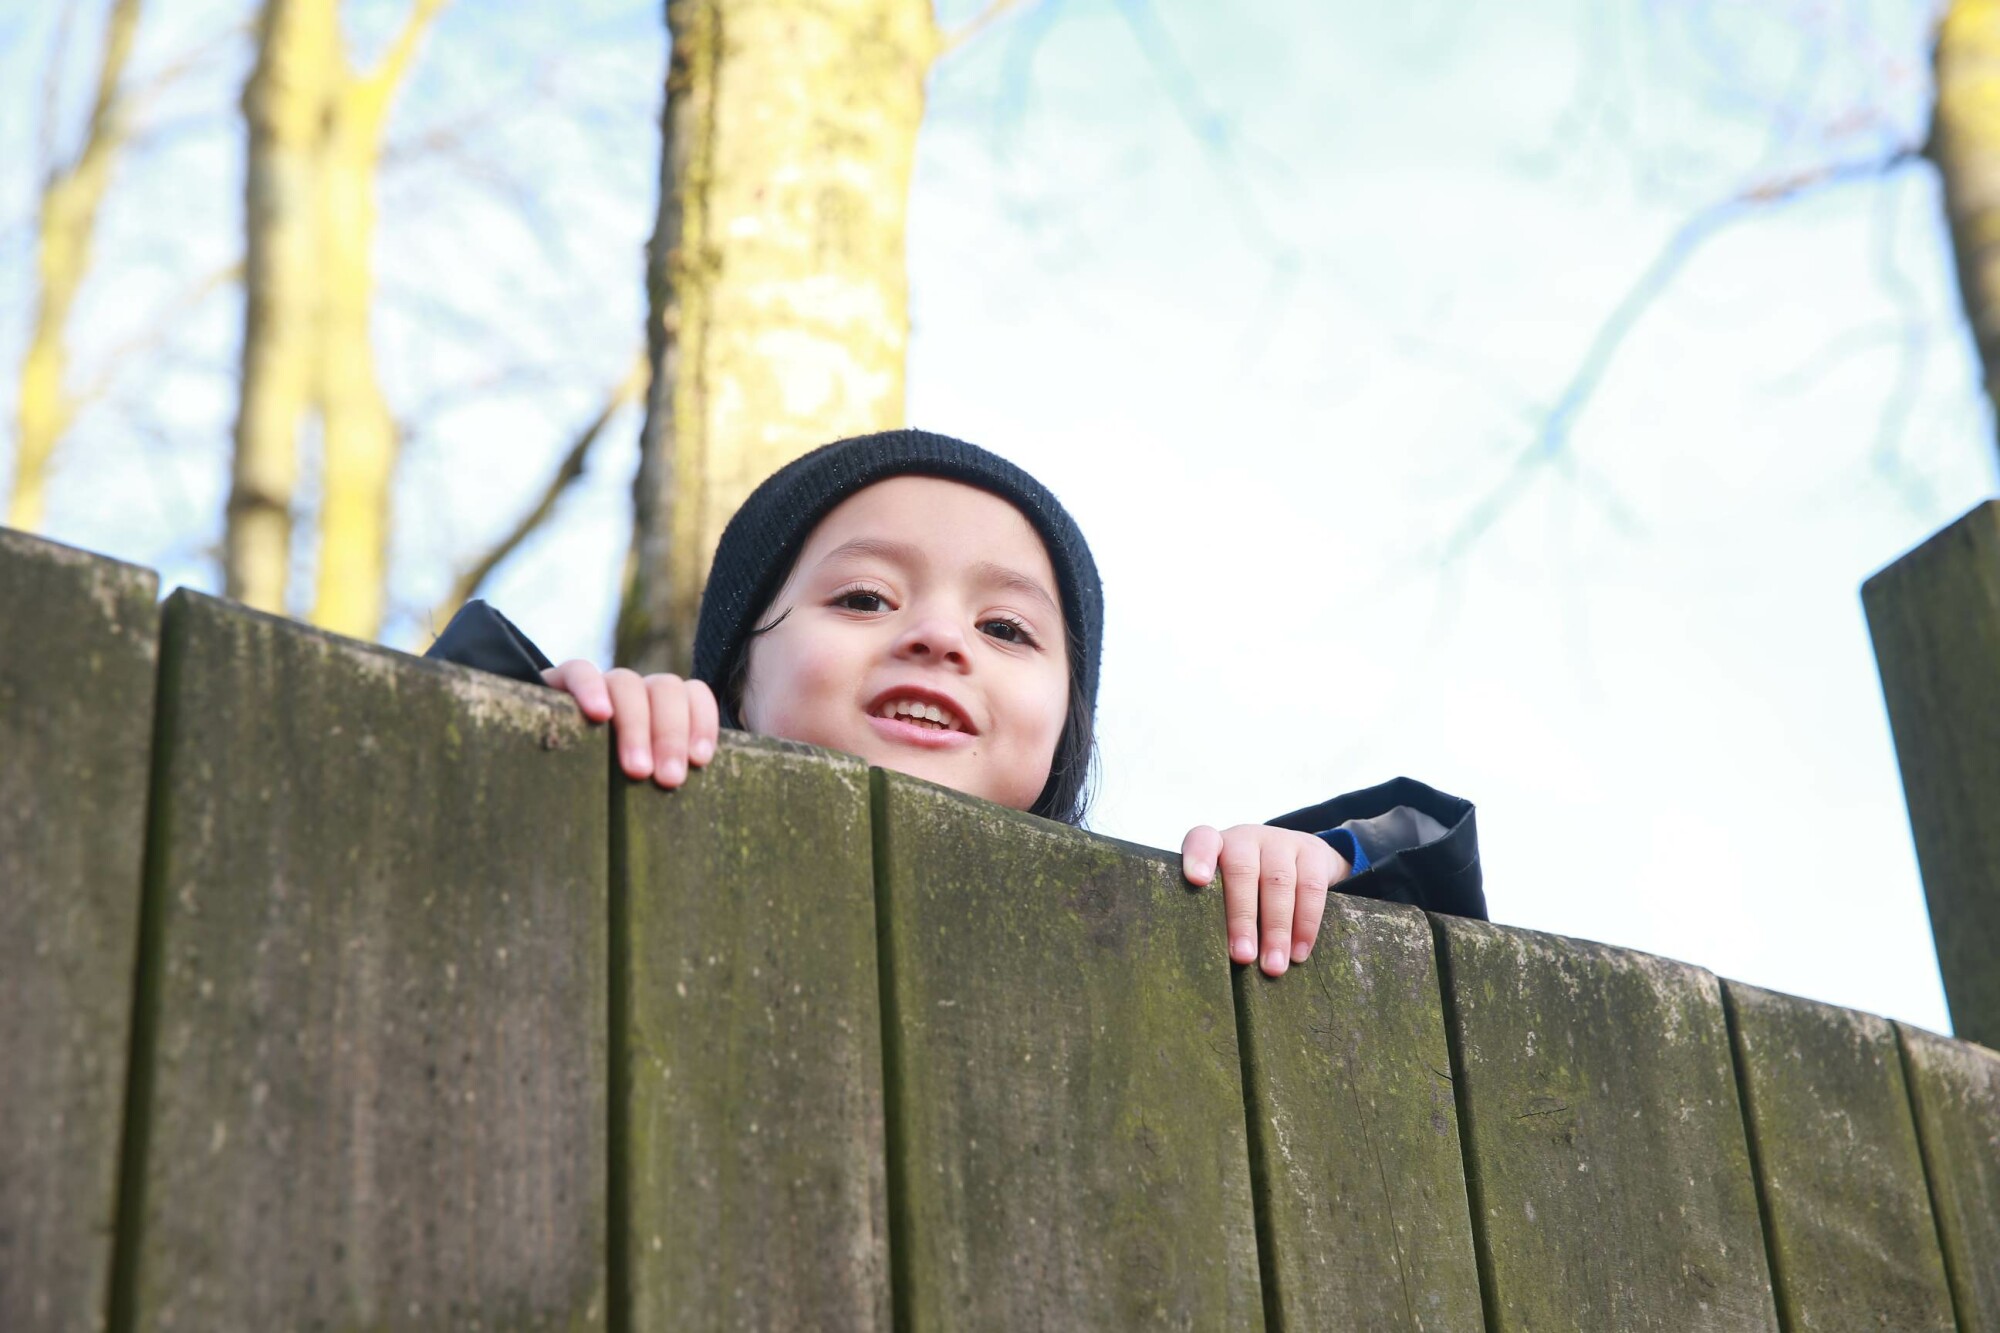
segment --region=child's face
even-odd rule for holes
[[[901,476],[873,484],[847,498],[818,524],[760,624],[783,621],[750,642],[741,721],[752,731],[816,744],[1018,809],[1031,807],[1046,783],[1065,718],[1069,686],[1065,628],[1052,566],[1037,532],[1013,505],[983,490],[935,477]],[[929,705],[945,716],[943,725],[908,714],[912,705]]]

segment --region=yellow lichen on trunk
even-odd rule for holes
[[[381,66],[364,76],[352,70],[339,29],[336,0],[268,0],[261,19],[258,65],[244,99],[251,135],[247,220],[249,233],[245,343],[226,561],[229,594],[268,611],[285,609],[300,426],[316,415],[322,428],[323,472],[313,623],[356,637],[373,638],[379,631],[385,591],[392,483],[398,440],[377,375],[369,329],[374,290],[375,181],[388,109],[418,45],[444,0],[416,0]]]
[[[24,530],[38,530],[45,518],[47,472],[58,443],[73,419],[75,404],[66,385],[67,353],[64,341],[69,315],[89,267],[96,220],[118,152],[127,136],[120,86],[140,21],[141,0],[115,0],[109,13],[92,111],[79,152],[67,166],[53,170],[43,187],[38,220],[36,312],[22,364],[16,414],[15,474],[5,524]]]
[[[701,586],[722,527],[754,486],[785,462],[830,439],[902,424],[908,321],[905,240],[908,197],[927,72],[941,45],[928,0],[675,0],[668,6],[674,46],[667,105],[667,154],[652,258],[655,382],[649,404],[629,590],[620,633],[620,658],[651,669],[686,669]]]
[[[320,140],[327,102],[338,81],[340,43],[335,0],[267,0],[259,20],[257,60],[242,103],[249,133],[246,181],[245,329],[224,556],[226,595],[264,611],[284,612],[291,538],[291,506],[298,473],[297,438],[315,395],[319,313],[318,235],[321,185]]]
[[[396,430],[376,374],[369,319],[374,289],[372,250],[376,219],[373,189],[393,82],[381,76],[347,82],[330,123],[325,160],[325,209],[321,273],[325,288],[320,392],[324,439],[317,584],[311,620],[319,626],[356,637],[373,638],[379,631],[384,602],[391,521],[390,492],[398,446]]]
[[[1928,153],[1939,168],[1964,309],[1980,354],[1988,397],[2000,408],[2000,0],[1953,0],[1940,26],[1935,54],[1936,98]]]

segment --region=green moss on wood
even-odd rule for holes
[[[1959,1325],[1966,1333],[2000,1331],[2000,1186],[2000,1052],[1899,1024],[1914,1112]]]
[[[131,1303],[137,1328],[569,1328],[601,1326],[605,1312],[606,854],[605,751],[563,695],[348,642],[183,591],[169,601],[167,633],[176,664],[161,700],[165,742],[147,890],[158,918],[151,1080]]]
[[[898,1320],[911,1328],[1159,1327],[1252,1328],[1262,1322],[1237,1043],[1218,897],[1189,890],[1176,862],[879,771],[875,812],[892,1036],[889,1078],[898,1189]]]
[[[1956,1328],[1895,1037],[1889,1022],[1878,1017],[1726,982],[1733,1040],[1759,1177],[1780,1310],[1788,1327],[1951,1331]]]
[[[1483,1321],[1431,929],[1421,911],[1336,894],[1329,897],[1318,946],[1310,959],[1275,981],[1248,967],[1236,971],[1265,1262],[1282,1322],[1291,1328],[1480,1329]]]
[[[100,1321],[110,1265],[122,1100],[126,1082],[131,983],[136,952],[158,625],[155,574],[0,528],[0,1060],[8,1071],[0,1101],[0,1328],[23,1331],[90,1326]]]
[[[1489,1304],[1488,1325],[1496,1331],[1585,1327],[1672,1331],[1770,1329],[1777,1324],[1719,990],[1712,975],[1686,965],[1590,943],[1440,916],[1461,1117]]]
[[[633,1329],[876,1328],[888,1325],[889,1293],[880,1039],[866,769],[854,759],[731,732],[713,762],[674,793],[617,779],[615,810],[625,851],[622,882],[620,1142],[615,1155],[627,1213],[623,1257]]]
[[[2000,1047],[2000,871],[2000,749],[2000,594],[2000,503],[1987,501],[1866,582],[1863,597],[1894,736],[1941,972],[1954,1030],[1961,1037]]]

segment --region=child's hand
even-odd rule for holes
[[[624,667],[601,673],[592,663],[577,658],[542,672],[545,683],[571,693],[588,721],[612,721],[621,770],[633,780],[651,778],[664,788],[678,787],[685,779],[689,764],[703,766],[715,753],[719,729],[717,702],[708,684],[668,674],[642,676]]]
[[[1290,963],[1306,960],[1316,939],[1329,886],[1349,876],[1350,864],[1323,839],[1292,830],[1252,824],[1235,826],[1220,833],[1209,825],[1191,829],[1183,843],[1183,871],[1189,882],[1202,887],[1213,882],[1218,864],[1222,873],[1229,956],[1237,963],[1250,963],[1259,959],[1258,935],[1260,916],[1262,924],[1261,968],[1269,976],[1283,975]]]

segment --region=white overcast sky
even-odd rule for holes
[[[1304,0],[1044,0],[950,59],[935,76],[912,201],[910,421],[1008,454],[1063,496],[1092,542],[1107,588],[1099,830],[1170,847],[1191,823],[1258,820],[1402,773],[1476,800],[1494,919],[1673,955],[1764,986],[1948,1027],[1858,584],[1995,489],[1995,446],[1957,302],[1928,167],[1828,189],[1720,228],[1639,316],[1557,448],[1542,433],[1607,318],[1687,217],[1746,186],[1833,161],[1865,161],[1920,133],[1927,110],[1925,5],[1527,0],[1508,6],[1331,6]],[[660,46],[656,5],[583,4],[558,21],[468,0],[451,9],[399,119],[399,142],[457,134],[445,163],[413,153],[384,189],[382,346],[399,411],[449,391],[453,410],[412,447],[401,508],[406,642],[453,554],[506,525],[637,340],[639,251],[651,220]],[[58,482],[52,532],[206,587],[226,461],[227,375],[194,374],[128,389],[85,426]],[[100,338],[230,251],[239,169],[226,108],[242,71],[240,43],[132,176],[105,225],[133,272],[92,290],[84,317]],[[626,421],[551,529],[488,592],[555,656],[606,651],[636,422]],[[19,228],[0,238],[0,355],[19,357],[28,255]],[[31,88],[56,5],[0,22],[0,50],[15,89]],[[237,315],[226,301],[189,316],[173,353],[225,372]],[[165,0],[141,59],[160,63],[229,6]],[[159,218],[222,218],[208,247],[146,247]],[[37,99],[17,90],[0,109],[0,136],[31,143]],[[30,175],[16,167],[4,184],[5,217],[24,217]],[[359,5],[364,42],[397,7]]]

